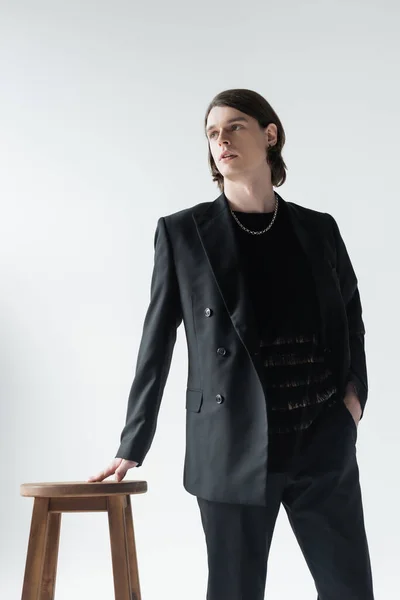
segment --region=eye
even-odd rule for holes
[[[232,125],[232,129],[233,127],[237,127],[241,128],[241,125],[237,124],[233,124],[235,125]],[[210,139],[213,137],[216,132],[212,132],[209,137],[210,137]]]

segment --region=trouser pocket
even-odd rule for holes
[[[357,437],[358,431],[358,427],[351,413],[347,407],[343,399],[339,401],[342,406],[341,407],[342,411],[345,415],[345,417],[352,428],[354,432],[356,439]]]

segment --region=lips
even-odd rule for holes
[[[238,156],[233,153],[228,152],[230,153],[228,153],[226,152],[222,154],[221,153],[220,160],[222,160],[226,158],[233,157],[234,157]]]

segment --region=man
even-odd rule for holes
[[[184,483],[186,490],[197,497],[208,550],[208,600],[260,600],[264,597],[268,556],[275,522],[282,502],[315,582],[319,600],[373,600],[371,567],[365,530],[356,451],[357,428],[367,401],[368,388],[364,342],[365,331],[357,279],[336,222],[331,215],[287,202],[272,188],[284,184],[286,167],[281,154],[286,137],[281,122],[269,103],[255,91],[239,89],[218,93],[207,109],[205,123],[211,173],[222,194],[213,202],[205,202],[159,219],[155,236],[155,257],[150,303],[144,323],[135,376],[129,396],[127,416],[116,458],[108,468],[89,480],[98,481],[114,473],[120,481],[129,468],[141,465],[150,447],[174,346],[177,327],[184,321],[189,357],[186,397],[187,420]]]

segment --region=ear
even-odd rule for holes
[[[270,145],[275,145],[277,142],[278,136],[278,132],[276,124],[272,123],[270,123],[265,129],[265,139],[267,146]]]

